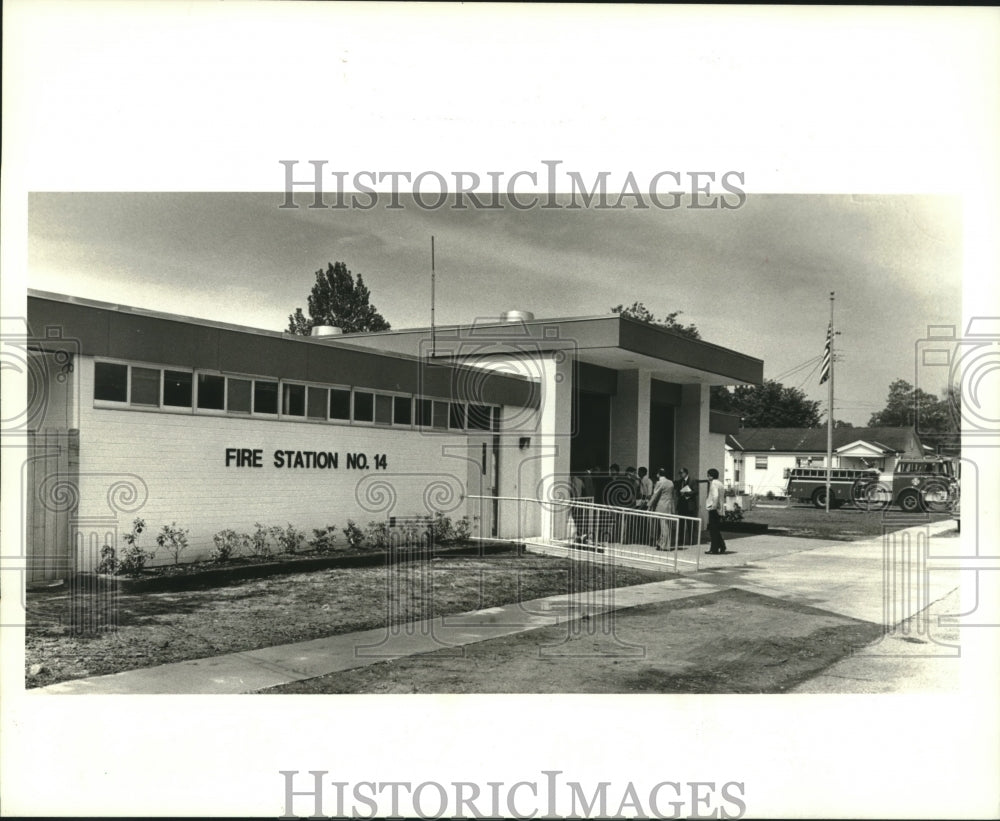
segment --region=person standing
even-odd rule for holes
[[[666,468],[660,468],[657,472],[657,479],[650,502],[650,510],[660,513],[675,514],[674,502],[674,484],[667,476]],[[674,550],[676,547],[669,547],[671,526],[671,520],[665,518],[660,520],[660,535],[656,546],[656,550]]]
[[[711,540],[709,554],[723,554],[727,552],[727,548],[721,534],[721,517],[724,505],[724,492],[722,484],[719,480],[719,472],[713,468],[706,471],[709,478],[709,487],[707,495],[706,506],[708,513],[708,527]]]
[[[691,517],[697,517],[696,493],[687,468],[683,467],[676,484],[678,497],[677,511],[679,515]]]
[[[649,478],[646,466],[640,466],[637,473],[639,484],[639,502],[636,506],[644,510],[649,508],[649,502],[653,492],[653,481]]]

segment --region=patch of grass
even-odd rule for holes
[[[786,507],[757,507],[745,514],[744,521],[765,523],[770,526],[769,534],[835,540],[858,540],[876,537],[923,522],[933,522],[949,518],[950,513],[930,514],[904,514],[895,507],[884,511],[865,511],[849,506],[827,512],[811,506],[797,504]]]
[[[613,576],[603,568],[535,554],[443,558],[381,567],[332,569],[247,580],[230,586],[168,593],[114,594],[112,586],[92,590],[48,589],[28,592],[25,649],[29,688],[65,680],[295,642],[430,617],[464,612],[569,592],[646,583],[667,578],[669,574],[615,567]]]

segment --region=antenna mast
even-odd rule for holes
[[[435,317],[435,258],[434,237],[432,234],[431,241],[431,322],[432,345],[432,358],[436,356],[436,340]]]

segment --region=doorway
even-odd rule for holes
[[[571,439],[570,468],[574,474],[596,466],[606,470],[610,460],[611,396],[604,394],[584,391],[580,391],[573,394],[572,411],[573,434]]]
[[[652,403],[650,409],[649,452],[650,463],[648,467],[651,475],[655,477],[656,471],[660,468],[665,468],[670,478],[676,475],[674,463],[675,439],[675,408],[671,405],[656,403]]]

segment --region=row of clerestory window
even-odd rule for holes
[[[182,412],[200,412],[217,415],[256,416],[303,421],[357,423],[449,430],[474,430],[495,431],[499,429],[499,407],[486,404],[453,401],[406,394],[387,393],[345,386],[326,386],[247,376],[236,376],[98,361],[95,365],[94,400],[97,407],[127,407]]]

